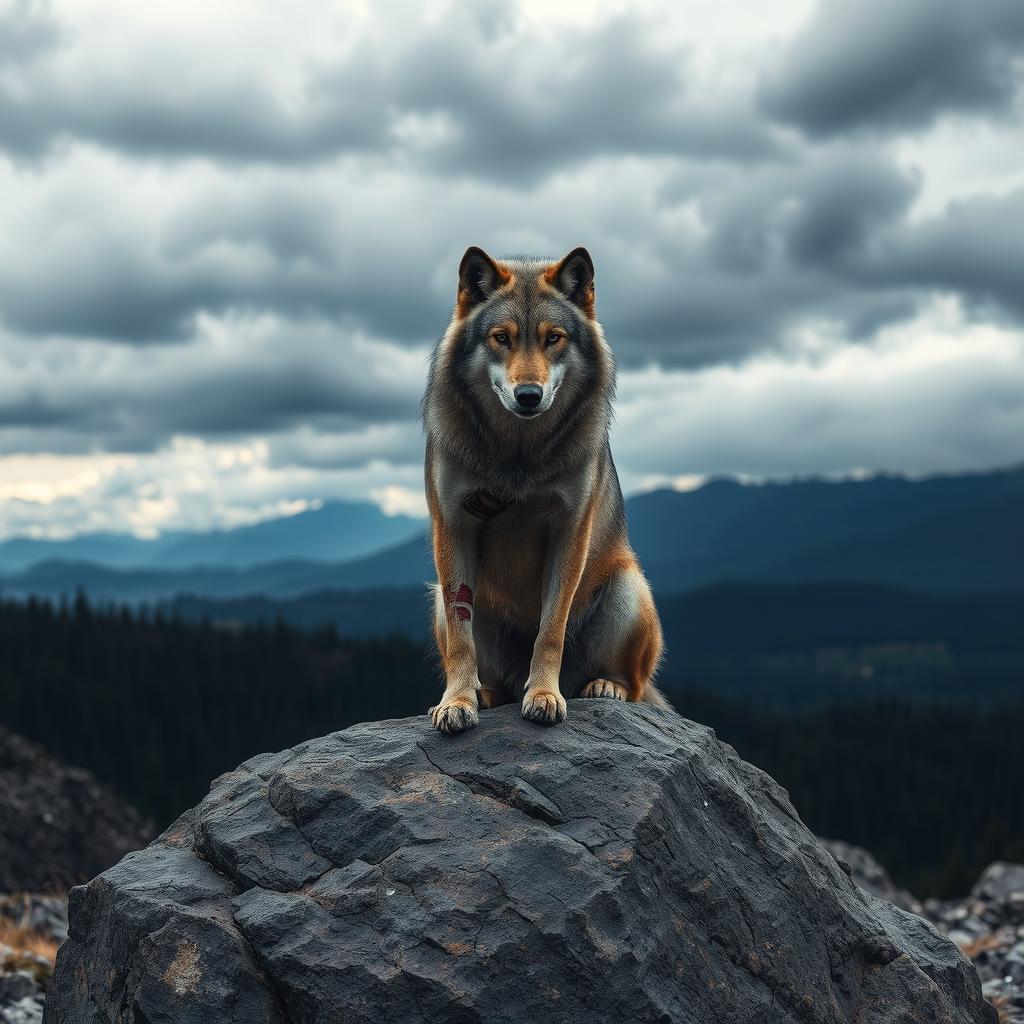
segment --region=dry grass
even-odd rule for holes
[[[44,958],[52,967],[58,946],[52,939],[24,925],[6,918],[0,918],[0,945],[6,945],[14,951],[14,958],[16,967],[22,966],[16,962],[20,956],[31,955]]]
[[[999,947],[1004,939],[995,932],[993,932],[967,943],[960,947],[965,956],[972,960],[976,959],[980,954]]]

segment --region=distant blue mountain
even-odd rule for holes
[[[969,593],[1019,589],[1024,573],[1024,468],[983,473],[941,476],[917,480],[888,476],[836,482],[811,480],[750,486],[719,479],[689,493],[660,491],[638,496],[628,503],[631,539],[656,592],[675,592],[722,581],[781,583],[845,580],[882,583],[934,592]]]
[[[666,595],[723,582],[786,584],[820,581],[871,582],[935,593],[989,593],[1020,590],[1024,579],[1024,468],[996,472],[913,480],[882,476],[860,481],[828,482],[813,480],[752,486],[719,479],[689,493],[664,490],[636,496],[627,502],[631,539],[656,593]],[[421,586],[435,576],[423,524],[413,519],[391,520],[369,507],[338,505],[236,531],[187,537],[159,546],[144,568],[66,560],[44,562],[0,577],[0,592],[57,596],[82,588],[97,598],[137,601],[159,600],[183,593],[214,597],[235,597],[254,594],[283,599],[317,591]],[[389,529],[398,535],[394,544],[381,539]]]
[[[434,573],[424,532],[412,541],[363,560],[344,563],[324,563],[290,560],[245,567],[205,566],[177,570],[154,568],[119,569],[88,562],[46,561],[20,573],[0,577],[0,595],[23,597],[31,595],[57,598],[83,591],[96,601],[155,602],[182,594],[221,598],[260,595],[276,598],[288,598],[320,590],[361,590],[365,588],[418,585],[422,590]]]
[[[42,562],[54,560],[91,562],[115,568],[137,568],[150,564],[162,550],[177,543],[184,535],[180,533],[166,534],[157,539],[145,540],[129,535],[98,533],[82,535],[64,540],[51,540],[19,537],[0,543],[0,573],[18,573]]]
[[[0,574],[19,573],[46,561],[87,562],[114,569],[153,569],[186,570],[201,566],[245,568],[286,560],[304,559],[325,562],[338,562],[363,557],[422,533],[423,522],[406,516],[386,516],[375,504],[338,501],[294,515],[239,528],[199,533],[171,533],[149,541],[128,535],[92,534],[61,541],[15,538],[0,545]]]

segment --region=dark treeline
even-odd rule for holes
[[[88,768],[164,826],[204,795],[212,778],[259,751],[279,749],[358,721],[423,713],[440,691],[433,655],[424,646],[402,638],[342,640],[331,629],[308,633],[279,624],[228,630],[142,611],[96,610],[81,598],[59,607],[40,601],[0,603],[0,723],[41,743],[56,757]],[[795,713],[767,711],[760,697],[729,701],[661,681],[683,714],[716,727],[718,734],[787,787],[801,816],[817,833],[861,843],[876,853],[900,881],[919,894],[961,894],[987,863],[996,858],[1024,860],[1024,743],[1024,709],[1004,708],[996,715],[970,709],[869,701]]]
[[[1020,704],[1024,698],[1024,593],[937,595],[872,584],[842,582],[781,585],[725,584],[656,597],[668,647],[662,675],[672,681],[738,700],[757,699],[759,707],[788,711],[841,702],[891,698],[894,692],[907,702],[992,707]],[[327,590],[285,599],[256,595],[226,599],[182,595],[164,606],[168,612],[190,621],[212,621],[240,625],[282,621],[308,631],[333,626],[342,636],[368,638],[399,632],[425,644],[429,638],[429,601],[423,587],[351,591]]]
[[[919,895],[963,895],[992,860],[1024,861],[1024,746],[1024,707],[990,712],[953,707],[910,705],[891,700],[850,703],[799,713],[764,713],[751,703],[737,703],[694,691],[671,692],[676,707],[686,716],[714,727],[719,737],[733,745],[742,756],[776,778],[788,791],[802,819],[820,836],[847,840],[867,847],[902,885]]]
[[[234,632],[133,610],[96,610],[82,597],[58,608],[44,601],[0,602],[0,723],[42,744],[50,753],[66,762],[87,767],[164,826],[205,794],[212,779],[255,753],[278,749],[359,721],[423,713],[436,689],[435,663],[424,648],[400,637],[341,644],[331,630],[302,634],[279,623]]]

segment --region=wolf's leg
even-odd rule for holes
[[[583,611],[581,624],[573,632],[572,648],[563,670],[563,688],[568,695],[589,698],[598,697],[666,704],[651,682],[661,656],[662,639],[660,626],[648,585],[638,568],[631,566],[616,570],[595,598],[593,606]]]
[[[473,632],[473,606],[480,521],[466,514],[457,501],[447,506],[439,502],[437,489],[428,481],[428,502],[431,508],[434,554],[438,580],[435,596],[434,630],[447,683],[440,702],[429,710],[434,726],[443,732],[458,732],[478,724],[478,691],[480,686]]]
[[[442,587],[434,587],[434,633],[446,680],[446,687],[439,703],[428,711],[436,728],[445,732],[461,731],[478,723],[477,706],[477,686],[475,682],[469,687],[462,685],[452,686],[452,682],[457,680],[450,668],[457,661],[451,657],[448,635],[447,604]]]
[[[580,511],[575,514],[567,513],[564,526],[559,527],[552,523],[551,541],[544,576],[541,616],[522,705],[522,713],[525,718],[538,722],[551,723],[563,721],[566,715],[566,705],[559,683],[568,618],[587,560],[593,520],[593,506],[590,500],[584,500]]]

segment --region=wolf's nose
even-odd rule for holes
[[[541,402],[543,397],[543,387],[536,384],[523,384],[515,387],[514,392],[514,396],[516,401],[522,408],[530,410],[537,408]]]

